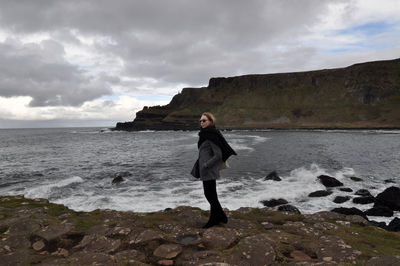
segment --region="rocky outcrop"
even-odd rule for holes
[[[205,229],[201,228],[208,218],[208,213],[197,208],[183,207],[150,213],[121,212],[109,210],[97,210],[89,213],[73,211],[61,205],[27,199],[20,196],[0,197],[0,255],[1,265],[162,265],[315,265],[357,265],[398,262],[400,234],[384,231],[370,224],[360,216],[354,215],[347,216],[331,212],[322,212],[304,215],[291,212],[280,212],[267,208],[241,208],[235,211],[226,210],[229,220],[228,224]],[[399,221],[396,217],[391,224],[394,230],[399,227]]]
[[[258,128],[400,128],[400,122],[399,111],[400,107],[397,103],[400,96],[400,59],[380,61],[357,64],[344,68],[294,73],[287,73],[211,78],[207,87],[199,88],[185,88],[178,94],[174,96],[170,103],[164,106],[144,107],[142,111],[137,112],[134,121],[129,122],[117,123],[115,130],[193,130],[198,128],[198,120],[202,112],[209,111],[213,112],[218,119],[217,125],[221,128],[253,129]]]

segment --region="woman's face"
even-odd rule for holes
[[[200,119],[200,124],[202,128],[204,128],[208,127],[211,123],[208,118],[204,115],[202,115]]]

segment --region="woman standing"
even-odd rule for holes
[[[210,205],[210,217],[208,222],[202,228],[208,228],[221,223],[227,223],[228,219],[222,208],[218,199],[216,187],[216,179],[220,178],[219,172],[221,164],[225,163],[228,158],[232,155],[237,155],[235,151],[231,148],[219,130],[216,129],[215,124],[215,117],[210,113],[207,112],[202,114],[200,121],[201,128],[200,128],[198,145],[199,153],[199,157],[194,166],[191,173],[194,177],[199,178],[203,183],[204,193],[206,198]]]

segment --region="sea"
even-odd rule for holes
[[[76,211],[91,211],[97,209],[110,209],[122,211],[151,212],[179,206],[194,206],[208,211],[209,206],[203,194],[202,183],[189,174],[198,155],[197,143],[199,131],[146,131],[134,132],[112,131],[107,128],[52,128],[48,129],[0,129],[0,195],[23,195],[28,198],[44,198],[54,203],[63,204]],[[221,132],[237,153],[228,160],[230,168],[222,170],[216,186],[222,207],[233,210],[243,207],[263,207],[261,201],[281,198],[285,199],[303,213],[311,213],[330,210],[337,207],[356,207],[362,210],[370,209],[373,204],[361,205],[348,201],[339,205],[332,201],[337,196],[357,197],[354,193],[360,189],[367,189],[374,197],[390,186],[400,186],[400,130],[262,130],[258,131],[225,131]],[[326,197],[312,198],[308,196],[311,192],[327,189],[317,180],[319,175],[333,176],[354,191],[350,193],[334,188],[332,194]],[[266,175],[275,170],[283,181],[265,180]],[[395,212],[394,217],[368,217],[372,220],[388,222],[395,217],[400,217],[400,212]],[[116,184],[111,183],[115,177],[122,177],[123,181]],[[363,181],[357,182],[350,177],[359,177]]]

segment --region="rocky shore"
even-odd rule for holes
[[[241,208],[235,211],[226,210],[230,221],[226,224],[206,229],[200,228],[208,220],[208,212],[197,208],[184,206],[151,213],[122,212],[110,210],[98,210],[91,212],[76,212],[62,205],[53,204],[43,199],[27,199],[21,196],[2,196],[0,200],[0,259],[2,265],[220,265],[382,265],[400,265],[400,233],[387,231],[372,225],[364,218],[358,215],[346,215],[333,212],[322,212],[304,215],[287,211],[278,211],[269,207],[261,208]]]

